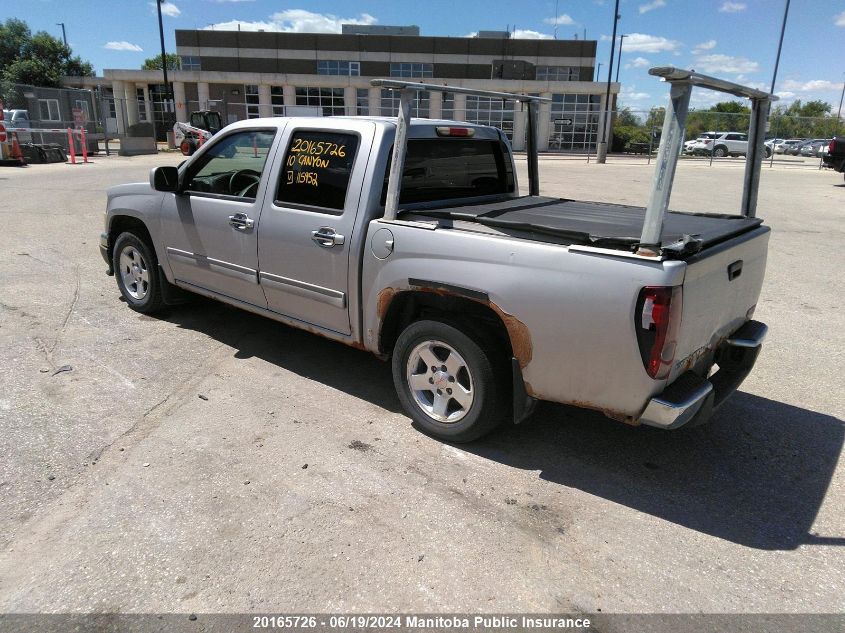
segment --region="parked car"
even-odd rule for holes
[[[793,138],[784,140],[776,144],[774,148],[775,153],[780,154],[788,153],[788,150],[795,145],[801,144],[808,139],[797,138]]]
[[[821,156],[822,151],[827,148],[831,141],[831,139],[814,139],[811,141],[806,143],[801,146],[801,155],[808,157],[817,157]]]
[[[110,187],[100,250],[128,307],[142,313],[156,313],[183,291],[200,294],[391,359],[393,381],[404,410],[424,431],[448,441],[471,441],[506,419],[520,421],[539,399],[590,407],[627,423],[670,428],[702,422],[747,376],[761,348],[767,326],[751,319],[762,288],[770,230],[757,217],[667,212],[658,244],[641,250],[646,209],[520,194],[509,139],[498,128],[468,123],[411,119],[406,128],[409,140],[400,150],[401,174],[389,171],[398,121],[379,117],[281,117],[244,120],[223,128],[179,167],[154,167],[147,182]],[[539,191],[539,179],[534,176],[529,190]],[[426,90],[449,89],[422,84]]]
[[[835,137],[829,144],[827,151],[823,156],[824,164],[828,167],[833,169],[838,172],[845,174],[845,136]]]
[[[806,139],[798,143],[791,146],[786,150],[785,154],[796,156],[802,155],[805,146],[813,144],[813,143],[822,140],[820,139]]]
[[[748,145],[747,143],[748,137],[747,133],[731,132],[708,132],[700,136],[692,147],[691,153],[698,155],[711,155],[715,157],[738,156],[745,156],[747,153]],[[765,157],[771,156],[772,148],[764,144]]]
[[[3,109],[4,123],[8,132],[14,132],[16,128],[31,128],[28,111],[23,109],[13,109],[9,110]],[[17,135],[19,143],[31,143],[33,138],[30,131],[19,131]]]

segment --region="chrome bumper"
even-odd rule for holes
[[[768,330],[766,325],[757,321],[748,321],[721,344],[716,353],[716,362],[720,369],[708,378],[703,378],[691,371],[684,373],[661,393],[650,400],[639,420],[642,424],[665,429],[674,429],[690,424],[694,426],[705,422],[712,414],[738,387],[753,368]]]

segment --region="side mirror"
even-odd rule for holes
[[[171,166],[160,166],[152,169],[150,173],[150,183],[153,189],[157,191],[168,192],[178,192],[179,188],[179,179],[178,168]]]

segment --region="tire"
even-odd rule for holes
[[[723,157],[727,156],[728,152],[727,153],[727,148],[723,146],[719,146],[713,149],[713,156],[716,157]]]
[[[112,255],[112,261],[118,287],[128,306],[139,313],[152,314],[162,310],[165,305],[162,294],[162,282],[154,249],[141,237],[131,232],[123,232],[116,239]]]
[[[493,343],[482,336],[472,338],[453,325],[439,321],[421,320],[411,324],[400,335],[394,348],[392,368],[395,389],[406,412],[423,432],[442,440],[459,443],[472,441],[490,432],[504,420],[511,409],[510,376],[505,354],[501,353]],[[423,389],[414,389],[412,385]]]
[[[765,158],[771,158],[772,154],[773,154],[773,150],[767,146],[765,148]]]
[[[190,156],[195,152],[195,147],[193,143],[189,141],[185,140],[180,145],[180,150],[184,156]]]

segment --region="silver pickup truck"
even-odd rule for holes
[[[740,384],[756,360],[767,327],[752,318],[764,278],[769,231],[754,214],[768,94],[674,68],[651,69],[672,85],[651,198],[646,208],[541,197],[537,173],[536,124],[539,98],[388,80],[372,83],[401,92],[399,117],[264,118],[230,124],[179,167],[155,167],[148,182],[111,187],[100,249],[130,309],[149,314],[182,300],[189,290],[391,359],[395,387],[404,409],[422,430],[449,441],[471,441],[505,420],[520,422],[540,399],[597,410],[622,422],[670,428],[701,423]],[[698,84],[750,97],[755,104],[742,215],[710,215],[666,211],[691,90]],[[528,110],[529,195],[520,195],[513,156],[506,136],[496,128],[451,121],[409,119],[410,103],[418,89],[459,91],[520,100]]]

